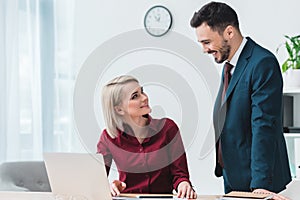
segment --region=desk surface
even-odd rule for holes
[[[55,198],[53,194],[48,192],[0,192],[0,200],[55,200]],[[216,200],[220,197],[219,195],[213,196],[215,195],[198,195],[198,198],[196,199],[203,200]],[[75,200],[77,200],[72,198],[72,199],[69,198],[65,200]],[[62,199],[64,200],[66,199]]]
[[[44,192],[2,192],[1,190],[0,195],[0,200],[53,200],[55,199],[52,193]]]

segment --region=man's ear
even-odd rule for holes
[[[125,113],[122,107],[120,106],[116,106],[114,107],[116,112],[120,115],[124,115]]]
[[[224,33],[224,38],[227,39],[231,39],[234,35],[234,27],[230,25],[229,25],[225,28]]]

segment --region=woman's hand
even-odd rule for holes
[[[256,189],[252,191],[254,192],[252,193],[260,193],[269,194],[273,195],[272,199],[275,200],[291,200],[287,198],[280,195],[264,189]]]
[[[197,195],[191,186],[189,182],[185,181],[184,181],[179,184],[177,189],[178,191],[177,197],[180,198],[196,199],[197,197]]]
[[[116,196],[120,195],[120,191],[121,192],[126,188],[126,184],[125,183],[118,180],[114,180],[111,185],[111,192],[112,196]]]

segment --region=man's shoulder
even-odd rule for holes
[[[269,57],[275,58],[276,59],[275,55],[269,50],[261,45],[257,43],[252,39],[249,37],[247,37],[247,41],[246,46],[247,44],[248,49],[252,49],[253,54],[251,54],[256,56],[259,55],[258,58]]]

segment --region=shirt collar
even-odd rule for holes
[[[160,123],[160,120],[154,119],[149,115],[148,114],[143,117],[146,117],[148,119],[147,122],[147,126],[152,130],[149,136],[150,137],[155,134],[162,129],[162,128],[164,124],[165,123]],[[124,123],[123,125],[124,131],[120,131],[118,132],[124,136],[130,135],[133,136],[133,131],[131,127],[127,124]]]
[[[231,60],[230,61],[230,65],[231,63],[234,67],[234,69],[238,61],[238,59],[245,45],[246,45],[247,39],[243,37],[243,39],[238,49],[235,53]]]

